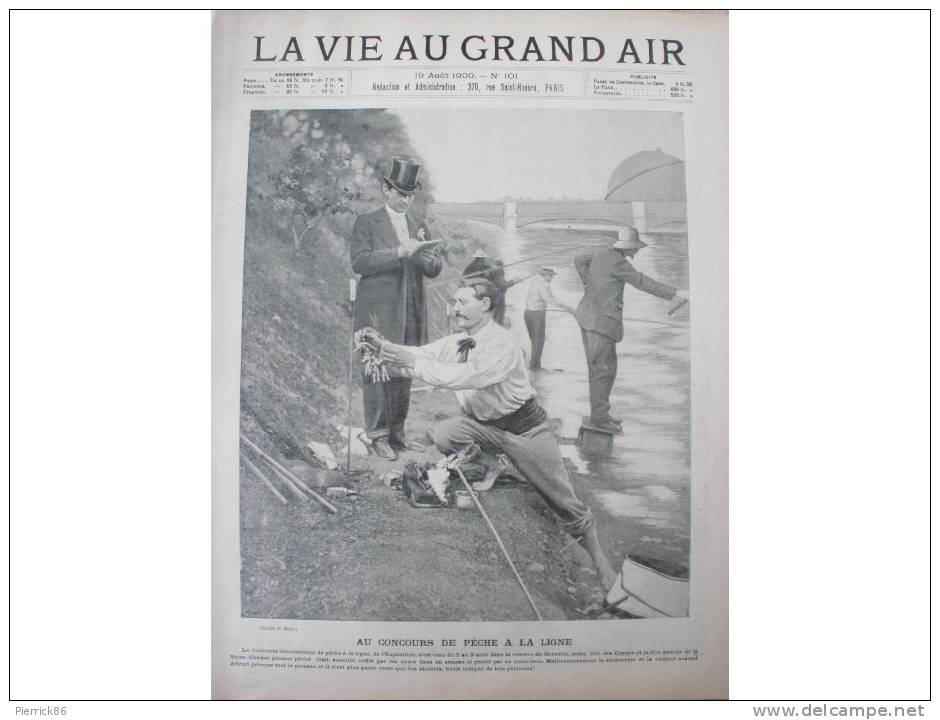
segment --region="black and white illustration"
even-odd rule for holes
[[[689,616],[689,589],[697,577],[691,562],[690,319],[686,166],[681,112],[546,108],[408,108],[251,110],[242,306],[239,507],[241,617],[247,618],[378,621],[510,621],[533,620],[630,621]]]

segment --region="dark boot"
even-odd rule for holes
[[[373,440],[372,448],[377,456],[386,460],[393,461],[397,461],[397,455],[390,445],[388,437],[380,437]]]
[[[420,443],[408,439],[403,432],[394,434],[390,437],[389,442],[390,447],[395,450],[402,451],[421,452],[425,451],[426,446]]]

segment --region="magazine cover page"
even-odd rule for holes
[[[215,698],[722,698],[727,696],[727,16],[716,12],[488,12],[220,11],[213,18],[213,691]]]

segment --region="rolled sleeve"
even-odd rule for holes
[[[496,346],[477,354],[472,353],[467,362],[444,362],[425,355],[417,356],[413,371],[415,377],[431,385],[457,390],[462,389],[481,389],[503,381],[508,377],[514,366],[515,358],[510,352],[500,352],[500,346]]]

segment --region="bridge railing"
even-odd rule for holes
[[[609,223],[613,225],[634,226],[641,232],[654,231],[656,227],[682,225],[686,222],[685,201],[645,201],[623,202],[591,201],[506,201],[501,203],[434,203],[429,208],[433,214],[443,217],[455,217],[481,221],[499,226],[505,229],[513,229],[538,222],[559,221],[573,219],[585,222],[595,221]]]

